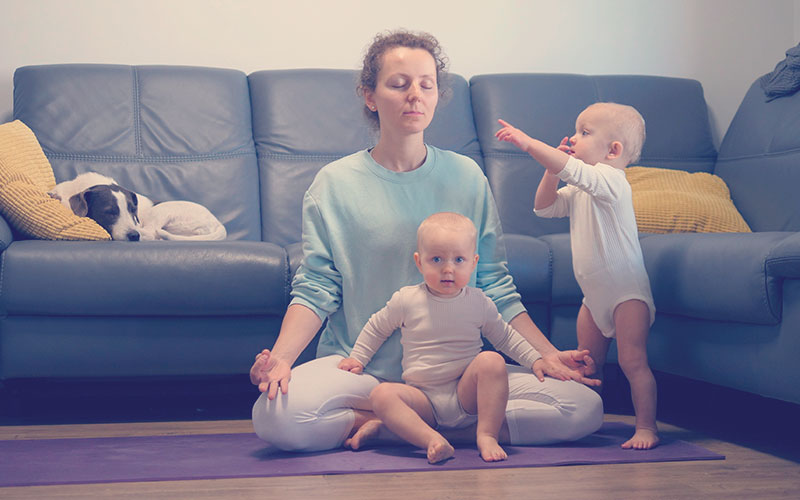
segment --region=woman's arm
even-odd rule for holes
[[[561,380],[573,380],[591,386],[599,386],[601,381],[588,377],[595,373],[595,365],[587,350],[558,351],[534,323],[525,311],[514,317],[510,323],[541,355],[544,363],[543,372],[551,377]]]
[[[257,355],[254,363],[250,371],[251,382],[258,387],[261,392],[267,392],[270,400],[274,399],[279,388],[284,395],[288,392],[288,387],[291,376],[291,367],[305,348],[312,340],[322,324],[322,320],[309,308],[300,304],[293,304],[288,307],[282,323],[278,338],[275,343],[272,350],[265,349]]]

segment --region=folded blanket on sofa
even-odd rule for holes
[[[760,84],[766,95],[767,102],[777,98],[793,94],[800,88],[800,43],[798,45],[786,51],[786,58],[778,63],[773,71],[765,75],[760,78]]]
[[[154,205],[142,218],[143,229],[141,233],[141,240],[190,240],[199,241],[224,240],[227,235],[224,225],[205,207],[197,203],[186,201],[168,201]]]

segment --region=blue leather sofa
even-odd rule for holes
[[[247,74],[229,69],[169,66],[47,65],[18,68],[14,78],[14,116],[34,130],[60,182],[84,171],[97,171],[156,200],[183,199],[204,204],[227,226],[227,242],[59,242],[22,239],[0,218],[0,380],[84,377],[88,378],[246,374],[256,352],[273,344],[289,298],[290,280],[300,261],[301,196],[321,166],[375,141],[355,92],[356,72],[344,70],[268,70]],[[499,116],[553,144],[570,132],[581,108],[600,99],[636,105],[647,121],[648,135],[640,165],[717,173],[728,183],[734,201],[755,233],[640,235],[658,312],[649,343],[651,365],[657,370],[800,404],[794,364],[800,348],[800,202],[795,193],[800,178],[800,94],[766,103],[757,85],[749,91],[717,153],[712,140],[707,109],[700,83],[686,79],[627,75],[505,74],[450,78],[451,95],[442,103],[426,136],[429,143],[473,157],[485,171],[495,195],[507,236],[509,267],[531,315],[558,347],[575,346],[575,319],[581,295],[572,273],[567,220],[540,220],[532,214],[533,193],[543,170],[527,156],[493,138]],[[300,359],[313,357],[313,344]]]

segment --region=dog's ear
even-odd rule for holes
[[[69,199],[70,207],[74,214],[80,217],[85,217],[88,213],[88,204],[86,198],[86,196],[89,191],[90,190],[86,190],[74,195]]]

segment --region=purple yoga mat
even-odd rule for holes
[[[599,431],[577,442],[538,447],[504,446],[509,458],[503,462],[487,463],[481,460],[474,446],[457,448],[454,458],[437,465],[427,464],[425,452],[408,446],[378,447],[356,452],[341,449],[325,452],[300,454],[274,451],[254,434],[227,434],[34,440],[0,440],[0,487],[63,484],[258,477],[280,476],[423,471],[625,463],[725,459],[723,456],[693,444],[663,436],[661,445],[654,449],[645,451],[624,450],[619,447],[633,432],[632,426],[620,423],[605,423]]]

